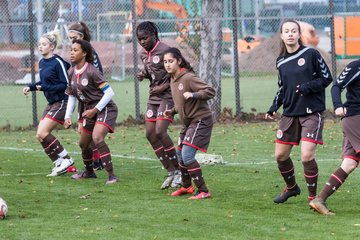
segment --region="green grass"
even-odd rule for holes
[[[243,112],[247,112],[262,113],[267,111],[272,102],[277,90],[277,75],[258,75],[260,76],[249,77],[241,76],[240,81],[240,105]],[[25,127],[31,125],[33,121],[32,112],[32,100],[31,95],[25,97],[22,93],[23,86],[9,85],[1,85],[2,98],[6,100],[6,104],[0,105],[0,127],[8,126],[12,129],[19,127]],[[130,79],[122,82],[116,82],[112,81],[111,85],[115,92],[114,100],[119,107],[118,122],[121,122],[128,118],[128,115],[135,116],[135,107],[134,84]],[[235,84],[233,78],[222,78],[222,109],[225,107],[233,109],[235,115],[236,100],[235,93]],[[140,112],[144,114],[148,95],[148,81],[139,82],[140,96]],[[38,118],[40,118],[46,102],[45,98],[41,92],[37,92],[37,98],[38,106],[37,110]],[[327,108],[332,109],[331,99],[329,94],[330,88],[327,88]]]
[[[251,112],[255,109],[257,113],[262,112],[266,112],[271,104],[277,89],[277,77],[274,75],[267,76],[247,77],[241,77],[240,82],[240,102],[243,112]],[[0,127],[8,125],[12,129],[19,127],[25,127],[31,125],[33,121],[32,112],[32,100],[31,96],[25,97],[22,93],[23,86],[9,85],[1,85],[1,93],[2,99],[5,99],[5,103],[0,106]],[[114,100],[119,107],[118,122],[122,122],[130,115],[135,116],[134,83],[130,80],[120,82],[111,82],[111,85],[115,92]],[[229,78],[222,78],[222,107],[232,108],[234,114],[236,104],[234,79]],[[148,95],[148,81],[139,82],[140,94],[140,112],[144,114]],[[38,118],[40,118],[46,102],[42,92],[37,92],[38,109]],[[332,108],[330,101],[330,97],[327,97],[328,108]]]
[[[276,205],[271,199],[283,189],[283,183],[273,158],[274,140],[277,124],[271,123],[232,125],[216,125],[213,131],[212,141],[209,150],[209,154],[220,154],[228,164],[203,167],[204,176],[213,197],[207,200],[197,201],[190,201],[183,197],[175,198],[170,196],[171,190],[159,191],[165,172],[161,168],[144,136],[144,126],[121,127],[106,140],[114,156],[114,165],[121,182],[112,186],[104,186],[106,177],[104,171],[98,172],[98,178],[84,181],[72,181],[69,174],[59,177],[45,178],[51,167],[50,163],[35,140],[35,131],[24,131],[0,132],[0,194],[9,204],[9,217],[0,223],[1,239],[181,239],[358,239],[360,235],[359,227],[360,223],[358,197],[360,193],[359,176],[356,172],[349,177],[344,185],[328,201],[329,207],[336,211],[336,216],[326,217],[313,213],[308,207],[301,163],[299,159],[299,147],[294,148],[292,156],[296,170],[296,176],[303,193],[284,204]],[[338,122],[326,121],[324,135],[325,146],[319,146],[317,156],[320,171],[319,188],[323,186],[328,177],[340,164],[341,150],[341,130]],[[74,130],[63,130],[54,132],[76,160],[76,167],[81,168],[79,149],[77,145],[78,135]],[[170,133],[175,142],[180,127],[171,125]],[[90,194],[87,199],[79,199],[85,194]],[[140,160],[148,157],[154,160]]]

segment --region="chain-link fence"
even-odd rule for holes
[[[92,33],[91,43],[99,55],[105,74],[116,94],[115,101],[119,107],[119,122],[130,119],[140,120],[145,109],[148,93],[148,83],[135,81],[135,73],[144,67],[136,54],[140,50],[134,30],[141,21],[152,21],[159,27],[161,40],[171,46],[178,47],[203,79],[216,88],[218,97],[211,104],[216,115],[238,115],[244,112],[254,114],[265,112],[275,96],[277,79],[275,61],[279,53],[279,42],[278,29],[282,19],[293,18],[302,22],[303,40],[306,44],[317,48],[335,73],[353,58],[357,58],[360,54],[358,31],[354,28],[360,24],[360,17],[353,13],[360,11],[360,1],[350,0],[310,0],[290,0],[286,1],[276,0],[110,0],[64,0],[60,1],[44,0],[0,0],[1,14],[0,35],[0,94],[5,101],[0,107],[0,127],[9,128],[35,125],[45,104],[44,96],[38,92],[31,97],[24,97],[21,90],[24,84],[38,80],[36,64],[42,56],[37,53],[37,41],[42,34],[51,30],[57,29],[61,32],[62,43],[56,52],[67,60],[70,54],[67,36],[68,27],[72,22],[85,21]]]

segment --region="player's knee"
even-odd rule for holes
[[[314,153],[309,151],[309,153],[307,150],[306,152],[302,152],[301,155],[302,162],[303,161],[309,161],[315,158],[315,154]]]
[[[167,137],[167,135],[166,131],[160,130],[156,130],[155,133],[156,138],[159,139],[163,139]]]
[[[102,142],[104,141],[104,137],[100,135],[96,135],[92,137],[94,144],[97,145]]]
[[[196,161],[195,156],[197,150],[194,148],[184,145],[181,152],[182,160],[185,165],[185,166],[189,166],[191,164]]]
[[[345,172],[349,174],[350,173],[355,170],[358,166],[359,162],[353,159],[347,158],[345,158],[342,163],[341,166],[341,167]]]
[[[283,161],[289,158],[289,154],[288,153],[280,152],[275,152],[275,157],[276,161]]]
[[[88,149],[89,145],[87,142],[83,141],[79,141],[79,146],[83,151],[87,149]]]
[[[44,138],[48,135],[48,133],[44,133],[44,132],[39,131],[36,133],[36,137],[39,142],[42,142]]]

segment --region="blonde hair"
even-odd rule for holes
[[[60,43],[60,31],[58,30],[54,30],[52,31],[51,31],[42,35],[41,38],[47,38],[50,43],[50,44],[54,46],[54,48],[55,50]]]

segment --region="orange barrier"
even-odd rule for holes
[[[359,29],[360,23],[360,16],[335,16],[334,20],[335,48],[335,52],[338,58],[360,58],[360,33]]]

